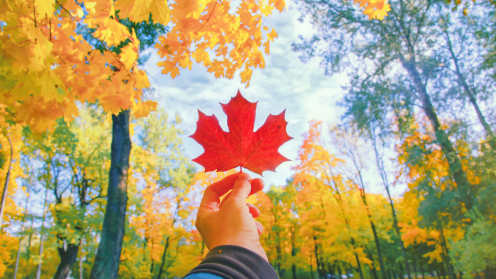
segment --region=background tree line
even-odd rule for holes
[[[203,187],[227,175],[198,173],[183,154],[179,116],[172,117],[155,105],[144,93],[149,84],[145,73],[139,68],[145,58],[139,52],[154,45],[164,60],[159,63],[165,74],[179,75],[179,68],[191,67],[193,58],[216,76],[231,78],[240,68],[242,81],[248,84],[254,67],[264,67],[262,51],[269,54],[269,43],[278,34],[257,24],[274,9],[282,11],[285,1],[243,1],[236,13],[244,22],[233,21],[228,1],[192,1],[187,5],[133,2],[96,2],[95,7],[70,1],[1,1],[2,39],[0,73],[2,99],[0,121],[2,129],[0,162],[5,170],[0,177],[9,191],[3,191],[0,273],[3,277],[30,278],[132,278],[180,278],[208,253],[192,223]],[[316,34],[293,43],[293,50],[301,53],[302,60],[320,59],[326,74],[349,74],[346,95],[340,103],[346,110],[342,123],[332,126],[317,121],[311,122],[291,177],[286,184],[249,199],[263,211],[261,221],[267,231],[261,237],[271,263],[282,278],[321,278],[351,274],[360,278],[439,277],[496,277],[495,185],[494,84],[494,5],[483,2],[450,4],[440,1],[396,1],[374,9],[391,9],[383,20],[369,20],[355,2],[337,0],[298,1],[300,12],[315,26]],[[394,189],[400,184],[409,186],[401,196],[394,196]],[[212,50],[220,60],[209,58]]]

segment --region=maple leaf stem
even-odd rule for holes
[[[240,166],[240,173],[242,173],[242,166]]]

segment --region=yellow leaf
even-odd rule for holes
[[[35,0],[36,13],[44,18],[46,13],[47,16],[50,17],[53,15],[54,11],[54,5],[55,1],[53,0]]]
[[[144,101],[146,102],[141,102],[133,106],[132,110],[133,116],[134,114],[137,118],[144,117],[148,116],[149,113],[156,110],[157,103],[154,101]]]
[[[278,34],[277,33],[273,28],[271,32],[267,34],[268,38],[268,40],[274,41],[273,40],[273,39],[278,37]]]
[[[166,74],[170,73],[172,78],[174,78],[179,75],[179,68],[175,66],[177,64],[167,61],[161,61],[157,63],[157,65],[163,67],[162,72],[162,74]]]
[[[272,12],[273,6],[269,5],[266,4],[265,0],[262,0],[260,3],[260,10],[263,15],[266,16],[270,15]]]
[[[246,67],[244,71],[240,73],[241,78],[241,82],[243,83],[247,83],[247,87],[249,86],[249,82],[251,78],[252,74],[253,71],[251,69],[247,68]]]
[[[209,56],[208,52],[205,51],[200,49],[197,49],[192,55],[196,62],[199,63],[203,62],[204,64],[204,66],[210,66],[211,64],[210,56]]]
[[[136,75],[136,80],[135,87],[139,89],[147,88],[150,87],[149,79],[148,78],[146,72],[141,70],[137,70]]]
[[[125,67],[130,72],[134,64],[138,57],[138,53],[137,52],[134,48],[133,45],[130,44],[123,48],[122,47],[122,51],[120,55],[122,61]]]
[[[270,54],[270,42],[268,41],[266,41],[263,45],[265,49],[265,53],[268,55]]]

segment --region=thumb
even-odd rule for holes
[[[248,197],[251,191],[251,185],[250,180],[251,180],[250,176],[246,173],[240,173],[240,174],[234,184],[233,189],[229,198],[231,201],[237,204],[241,204],[246,205],[246,200]]]

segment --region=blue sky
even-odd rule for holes
[[[346,82],[346,77],[336,75],[331,77],[325,76],[323,69],[319,67],[320,59],[314,59],[305,64],[300,61],[297,53],[291,52],[291,43],[296,42],[300,34],[307,36],[313,32],[312,26],[306,22],[302,23],[297,20],[300,14],[295,7],[290,6],[288,11],[273,14],[266,19],[269,26],[274,27],[280,36],[270,46],[270,55],[265,56],[266,65],[265,69],[254,69],[249,88],[240,83],[239,71],[233,80],[217,79],[201,65],[195,64],[192,70],[186,69],[181,69],[179,77],[173,79],[168,75],[162,75],[160,69],[156,65],[158,58],[155,50],[151,50],[151,57],[145,64],[144,68],[148,72],[152,86],[156,89],[156,97],[160,105],[172,115],[176,110],[183,120],[182,127],[185,131],[184,142],[187,155],[192,159],[203,153],[203,148],[189,137],[195,130],[198,117],[197,108],[208,115],[215,114],[223,127],[227,131],[226,117],[219,103],[226,103],[233,97],[239,89],[245,98],[252,102],[258,101],[255,129],[261,126],[270,113],[278,114],[286,108],[286,118],[288,122],[288,134],[294,138],[279,149],[280,153],[294,161],[284,163],[278,167],[276,172],[264,171],[264,180],[267,186],[273,184],[282,186],[291,175],[291,166],[296,165],[297,152],[302,143],[302,134],[308,130],[308,122],[313,119],[334,123],[339,122],[343,109],[337,106],[336,102],[340,100],[344,93],[341,87]],[[258,175],[251,173],[252,177],[258,177]]]

